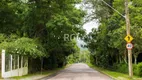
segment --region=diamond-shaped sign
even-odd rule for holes
[[[127,35],[124,39],[129,43],[130,42],[134,39],[133,38],[131,35]]]

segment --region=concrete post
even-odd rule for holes
[[[2,57],[1,55],[2,59],[1,62],[2,60],[1,64],[2,62],[2,71],[1,69],[2,73],[1,71],[1,76],[4,77],[5,69],[5,50],[2,50]]]

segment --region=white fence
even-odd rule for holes
[[[1,62],[2,66],[2,73],[1,74],[3,78],[11,77],[16,76],[20,76],[28,74],[28,58],[26,57],[21,56],[17,55],[6,54],[4,49],[3,51],[2,49],[2,56],[1,54],[2,58],[2,61],[1,59],[2,63]]]

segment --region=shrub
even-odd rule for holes
[[[142,63],[139,63],[137,66],[136,73],[138,76],[142,76]]]
[[[115,63],[112,68],[111,70],[123,73],[128,73],[128,65],[123,63],[119,64]]]
[[[29,38],[22,37],[24,38],[19,38],[14,41],[10,42],[2,42],[0,45],[0,50],[5,49],[6,51],[6,53],[13,54],[21,55],[25,56],[34,57],[32,58],[41,57],[45,56],[45,50],[40,43],[36,42],[36,40]]]
[[[117,71],[123,73],[128,73],[128,65],[126,64],[118,64],[117,67]]]
[[[137,75],[137,64],[133,64],[133,74],[136,75]]]

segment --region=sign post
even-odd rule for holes
[[[126,22],[126,27],[127,37],[126,35],[125,40],[126,40],[128,44],[129,43],[134,39],[130,36],[130,25],[129,12],[128,4],[128,0],[125,0],[125,16],[122,15],[124,14],[122,14],[110,5],[103,0],[101,1],[104,3],[116,12],[120,15],[125,18]],[[133,73],[132,62],[132,50],[130,49],[128,49],[128,56],[129,70],[129,77],[132,78],[133,77]]]
[[[128,8],[128,0],[125,0],[125,20],[126,20],[126,33],[127,33],[127,36],[125,38],[127,39],[125,39],[127,42],[131,42],[133,40],[132,37],[130,36],[130,19],[129,19],[129,8]],[[133,67],[132,67],[132,50],[131,49],[128,49],[128,65],[129,65],[129,76],[131,78],[133,77]],[[128,46],[128,47],[130,47]],[[129,45],[129,44],[128,45]],[[130,45],[131,46],[131,45]]]

